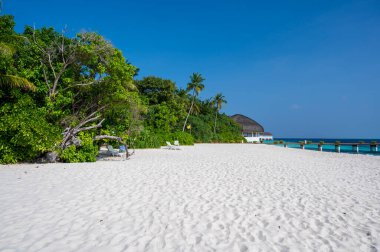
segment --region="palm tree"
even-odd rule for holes
[[[4,87],[13,88],[18,88],[26,90],[35,91],[36,89],[36,87],[30,82],[27,79],[13,75],[0,74],[0,88],[6,88]]]
[[[2,73],[0,73],[0,88],[6,88],[4,87],[13,88],[22,88],[20,89],[35,91],[36,87],[30,82],[27,79],[13,75],[9,75]],[[8,43],[1,41],[5,38],[13,37],[13,35],[8,35],[10,36],[0,36],[0,51],[3,57],[12,57],[15,51],[13,47]],[[1,0],[0,0],[0,4],[1,4]]]
[[[185,131],[186,123],[187,125],[188,118],[193,108],[194,103],[195,99],[198,95],[204,88],[204,86],[203,82],[205,79],[198,73],[193,73],[190,77],[190,83],[187,84],[187,92],[192,91],[192,100],[191,105],[185,120],[183,127],[183,132]]]
[[[214,134],[216,134],[216,129],[217,117],[218,113],[222,106],[222,104],[226,104],[227,102],[224,95],[221,94],[223,93],[219,93],[214,97],[213,101],[216,107],[215,119],[214,128]]]

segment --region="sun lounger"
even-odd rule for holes
[[[127,159],[130,155],[131,155],[133,154],[128,151],[128,146],[126,145],[122,145],[120,146],[119,147],[119,151],[120,153],[124,153]]]
[[[114,148],[110,145],[107,146],[108,152],[108,153],[114,157],[115,156],[123,157],[125,156],[126,158],[126,153],[122,153],[114,149],[112,149]]]
[[[166,141],[167,147],[166,145],[167,149],[174,150],[179,150],[181,149],[177,146],[173,145],[168,141]]]

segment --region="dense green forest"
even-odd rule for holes
[[[99,34],[91,32],[78,33],[75,37],[69,37],[64,33],[59,33],[53,28],[44,27],[39,30],[27,25],[22,33],[16,33],[14,29],[15,24],[13,16],[4,15],[0,17],[0,163],[12,163],[24,161],[34,161],[49,153],[57,153],[60,160],[64,162],[74,162],[95,161],[100,145],[106,143],[115,145],[121,142],[126,143],[133,148],[158,148],[168,141],[178,140],[182,145],[191,145],[195,142],[239,142],[243,140],[238,126],[227,116],[219,112],[221,108],[226,102],[225,97],[220,93],[209,99],[201,100],[199,95],[205,87],[205,79],[201,74],[193,73],[190,77],[186,89],[179,89],[173,81],[153,76],[138,79],[138,68],[127,61],[121,52]]]

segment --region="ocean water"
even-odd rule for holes
[[[380,139],[335,139],[313,138],[276,138],[272,141],[267,141],[264,143],[272,143],[275,141],[279,141],[281,140],[287,143],[297,143],[301,141],[311,141],[314,143],[318,143],[321,141],[326,142],[323,146],[323,151],[330,152],[335,152],[335,148],[334,143],[339,140],[342,143],[357,143],[361,141],[368,143],[375,141],[380,144],[380,143]],[[371,152],[369,144],[364,146],[359,146],[359,154],[380,155],[380,145],[378,147],[378,152]],[[341,146],[341,153],[348,153],[357,154],[352,150],[352,146],[348,145],[349,146]],[[304,149],[318,151],[318,144],[306,144]],[[300,148],[300,144],[288,144],[288,148]],[[283,144],[278,144],[278,146],[283,146]]]

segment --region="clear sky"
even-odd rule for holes
[[[157,1],[137,0],[131,1],[112,0],[106,1],[88,0],[3,0],[3,13],[15,15],[18,31],[22,31],[25,25],[52,26],[59,30],[65,27],[73,34],[82,30],[99,32],[121,50],[129,61],[141,69],[138,78],[153,75],[174,80],[179,87],[185,87],[192,72],[200,72],[206,79],[206,88],[201,96],[206,99],[221,91],[229,101],[222,110],[229,115],[240,113],[256,120],[277,137],[380,138],[380,0],[343,1],[339,0],[276,1],[222,0],[163,0]]]

